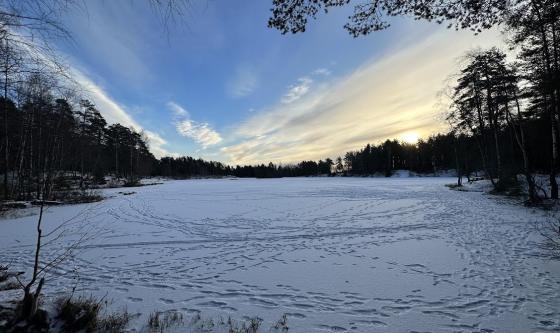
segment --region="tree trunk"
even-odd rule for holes
[[[24,297],[21,305],[20,320],[31,321],[35,316],[39,307],[40,292],[41,292],[44,282],[44,278],[41,278],[37,287],[35,291],[31,293],[31,286],[24,288]]]
[[[501,157],[499,141],[498,136],[498,131],[495,126],[493,129],[493,134],[495,147],[496,153],[496,172],[498,177],[498,181],[501,181],[503,176],[502,173],[502,168]]]
[[[549,179],[551,190],[551,199],[558,199],[558,185],[556,179],[558,160],[558,149],[557,138],[558,140],[556,115],[558,112],[558,102],[554,85],[553,85],[550,93],[552,106],[549,110],[550,115],[552,142],[552,158],[550,170]],[[545,24],[542,18],[541,9],[537,7],[537,3],[533,1],[533,8],[538,20],[538,27],[542,42],[542,55],[546,70],[546,75],[550,85],[553,83],[554,79],[552,72],[552,63],[547,35],[545,29]]]
[[[484,120],[484,116],[482,108],[482,104],[480,94],[481,94],[480,90],[475,87],[476,92],[476,96],[477,118],[479,125],[479,135],[477,136],[475,131],[471,127],[471,131],[476,139],[477,143],[481,156],[481,160],[483,169],[487,177],[490,181],[494,189],[496,189],[497,185],[492,174],[491,173],[487,161],[487,155],[488,155],[486,147],[487,147],[486,142],[486,128]]]
[[[479,149],[481,156],[481,160],[483,169],[486,175],[489,179],[494,188],[496,188],[496,183],[489,171],[487,164],[486,157],[484,152],[484,148],[482,146],[482,142],[481,144],[480,139],[477,139],[477,145]]]
[[[81,126],[81,130],[80,139],[82,146],[80,150],[80,170],[81,174],[80,183],[79,185],[80,189],[83,189],[84,179],[84,158],[85,142],[84,138],[86,115],[87,110],[83,110],[83,117]]]
[[[120,178],[118,176],[119,173],[118,168],[118,146],[116,142],[115,143],[115,175],[116,179]]]
[[[41,243],[42,231],[41,227],[44,205],[44,199],[41,203],[39,216],[37,224],[37,235],[35,253],[34,265],[32,278],[28,284],[24,288],[24,296],[21,307],[20,315],[19,319],[28,321],[32,319],[37,312],[40,293],[44,282],[44,278],[41,278],[37,287],[33,293],[31,289],[38,278]]]
[[[550,110],[551,125],[552,145],[552,157],[550,173],[549,178],[551,190],[551,199],[558,199],[558,185],[556,179],[558,159],[558,136],[555,116],[554,111]]]
[[[498,135],[499,126],[498,121],[498,111],[496,103],[494,103],[492,95],[492,90],[489,81],[488,82],[490,75],[486,72],[489,70],[485,67],[485,74],[487,78],[485,85],[486,87],[486,100],[488,111],[488,119],[490,123],[489,125],[492,132],[495,147],[496,161],[496,172],[499,183],[502,179],[502,175],[501,156]]]
[[[523,159],[523,170],[528,186],[528,190],[529,202],[534,203],[538,202],[538,197],[536,193],[534,180],[531,174],[531,169],[528,155],[528,151],[523,126],[523,118],[520,107],[519,100],[516,94],[514,96],[516,103],[519,133],[516,131],[514,118],[511,114],[508,107],[506,105],[506,119],[512,123],[510,123],[512,127],[515,139],[521,151]]]
[[[5,143],[4,166],[3,184],[4,190],[4,198],[6,201],[9,197],[8,181],[9,163],[9,141],[8,128],[9,130],[8,121],[8,103],[7,99],[8,95],[8,69],[9,55],[9,51],[6,44],[6,55],[4,73],[4,121],[4,127],[5,135],[4,139]]]
[[[456,143],[454,147],[455,158],[457,177],[457,186],[462,186],[462,174],[460,165],[459,160],[458,152],[457,150],[457,146],[459,143],[457,137],[455,141]]]

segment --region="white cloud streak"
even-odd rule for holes
[[[189,115],[188,111],[178,104],[174,102],[171,101],[167,103],[168,108],[173,112],[175,117],[189,117]]]
[[[190,120],[184,120],[177,123],[176,126],[178,133],[185,137],[190,138],[201,145],[204,150],[209,146],[217,144],[221,142],[222,138],[219,133],[213,130],[208,123],[200,123]]]
[[[197,122],[191,119],[188,111],[178,104],[172,101],[167,103],[168,108],[173,112],[175,120],[175,126],[178,133],[182,136],[191,139],[205,149],[213,145],[219,144],[223,139],[219,133],[213,129],[209,123],[203,122]]]
[[[307,94],[310,89],[313,80],[308,77],[299,78],[297,83],[289,87],[288,91],[282,98],[282,103],[287,104],[291,103],[301,98],[306,94]]]

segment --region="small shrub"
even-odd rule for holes
[[[130,316],[127,311],[123,311],[118,313],[112,313],[106,316],[99,321],[99,326],[98,330],[102,332],[121,332],[125,329],[128,324],[130,320]]]
[[[100,169],[98,169],[94,174],[92,180],[94,184],[99,185],[104,185],[107,183],[103,171]]]
[[[520,183],[515,175],[509,175],[505,176],[496,183],[496,188],[491,192],[497,194],[505,194],[509,196],[517,196],[521,195],[522,191]]]
[[[258,318],[254,318],[250,319],[249,328],[251,331],[248,332],[257,332],[259,328],[262,323],[263,320],[262,319],[257,317]]]
[[[63,328],[72,332],[83,330],[89,333],[91,332],[95,332],[98,326],[98,319],[102,304],[102,300],[99,301],[92,297],[87,298],[81,297],[74,299],[70,297],[61,297],[55,301],[57,318],[63,321]]]
[[[58,192],[54,196],[55,199],[63,202],[72,204],[87,203],[97,202],[103,200],[103,196],[100,195],[98,191],[92,190],[87,190],[73,190]]]
[[[560,258],[560,218],[552,216],[550,218],[541,220],[536,224],[536,228],[543,238],[542,247],[552,254],[555,258]]]
[[[183,317],[182,313],[174,311],[169,311],[167,312],[156,312],[150,313],[148,320],[148,327],[151,332],[163,332],[167,329],[173,326],[183,325]]]
[[[283,314],[281,318],[277,321],[273,328],[276,330],[280,330],[284,332],[289,330],[289,328],[287,324],[288,320],[287,315],[285,314]]]
[[[125,310],[121,313],[114,313],[102,316],[101,311],[108,303],[102,299],[98,300],[93,297],[78,297],[74,299],[71,296],[58,298],[55,303],[57,318],[63,322],[63,328],[70,332],[76,332],[83,331],[88,333],[101,332],[115,333],[123,331],[130,319],[129,313]]]
[[[252,318],[247,322],[243,322],[240,324],[230,318],[228,318],[227,327],[229,333],[257,333],[263,321],[261,318],[255,317],[256,318]]]
[[[140,179],[128,179],[124,184],[123,186],[126,187],[137,187],[142,186],[142,185],[139,180]]]
[[[53,184],[53,188],[63,191],[66,190],[71,189],[76,181],[73,177],[69,176],[60,176],[55,178]]]
[[[119,179],[115,178],[112,178],[107,181],[106,182],[106,187],[109,188],[117,188],[122,186],[123,185],[123,181]]]

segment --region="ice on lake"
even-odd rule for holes
[[[548,217],[545,213],[520,206],[513,201],[476,192],[456,192],[443,185],[454,182],[452,178],[338,178],[237,179],[167,181],[160,185],[126,189],[134,194],[122,195],[123,189],[103,190],[108,199],[99,203],[49,208],[45,216],[45,234],[64,222],[64,235],[46,245],[44,259],[52,258],[84,236],[73,256],[49,274],[45,291],[51,297],[71,290],[78,280],[78,292],[112,298],[114,308],[126,306],[129,312],[143,314],[131,324],[132,329],[140,329],[148,313],[157,310],[176,310],[187,314],[200,313],[204,316],[242,319],[257,316],[264,319],[263,332],[267,331],[283,314],[287,314],[290,332],[319,332],[342,331],[367,332],[560,332],[560,264],[539,250],[535,223]],[[0,261],[24,270],[32,261],[36,215],[0,220]]]

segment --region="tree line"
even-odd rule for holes
[[[231,166],[220,162],[210,161],[206,161],[202,159],[195,159],[191,157],[165,157],[155,161],[155,175],[176,178],[185,178],[211,176],[233,176],[243,178],[271,178],[328,175],[333,172],[333,161],[329,158],[317,162],[313,161],[303,161],[299,163],[291,164],[275,164],[271,163],[256,165],[241,165]]]
[[[476,136],[451,132],[433,135],[427,139],[421,139],[416,143],[401,142],[395,139],[376,144],[367,144],[361,149],[348,152],[334,159],[327,158],[317,161],[306,161],[290,164],[275,164],[271,163],[258,165],[232,166],[219,162],[207,161],[190,157],[165,157],[159,160],[154,167],[155,174],[175,178],[185,178],[207,176],[230,176],[263,178],[340,175],[349,176],[391,176],[395,170],[408,170],[421,174],[433,174],[443,170],[459,170],[464,177],[476,173],[483,176],[484,171]],[[550,150],[542,143],[548,141],[547,124],[544,119],[537,118],[526,121],[527,146],[535,147],[530,156],[535,171],[547,173],[550,159]],[[522,155],[511,127],[503,127],[498,134],[498,138],[505,170],[511,175],[524,173],[523,165],[519,163]]]
[[[2,144],[4,156],[2,167],[3,180],[2,193],[4,199],[40,199],[43,195],[48,199],[57,193],[52,192],[64,188],[72,182],[77,183],[80,188],[85,188],[94,183],[104,183],[106,175],[110,174],[132,183],[137,181],[138,177],[150,175],[155,158],[149,150],[146,136],[134,129],[117,124],[108,125],[105,119],[90,101],[84,100],[74,103],[64,98],[57,98],[39,76],[32,76],[22,85],[18,100],[0,98],[0,102],[5,108],[3,119],[6,125],[2,129]]]

